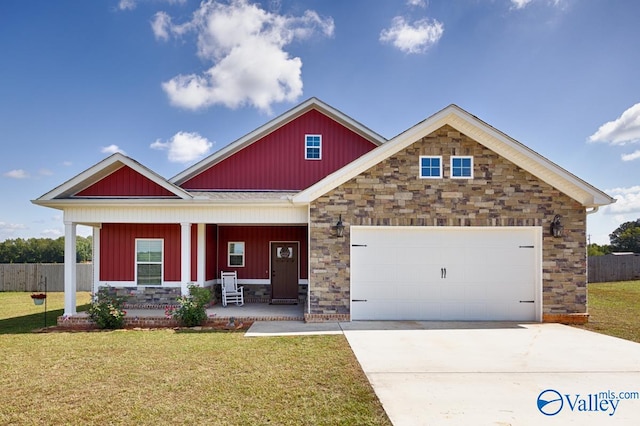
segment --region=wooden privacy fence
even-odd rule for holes
[[[609,282],[635,280],[640,280],[640,255],[606,255],[602,256],[590,256],[588,259],[588,282],[592,283],[603,282]]]
[[[0,264],[0,291],[25,291],[29,292],[44,291],[44,280],[46,277],[47,283],[47,291],[59,292],[64,291],[64,264]],[[76,274],[77,286],[77,291],[92,291],[93,271],[93,264],[77,264]]]

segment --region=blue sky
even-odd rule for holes
[[[640,25],[640,2],[632,0],[353,0],[345,1],[315,0],[215,1],[167,0],[42,1],[6,0],[0,2],[0,189],[3,201],[0,211],[0,239],[63,236],[62,216],[58,211],[32,205],[31,201],[118,150],[123,152],[167,178],[314,95],[389,139],[453,102],[619,200],[588,218],[588,230],[592,242],[609,243],[608,236],[620,223],[640,218]],[[88,235],[89,228],[80,228],[78,233]]]

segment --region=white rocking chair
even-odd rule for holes
[[[234,303],[238,306],[244,305],[243,286],[238,287],[237,282],[237,272],[226,272],[222,271],[221,274],[222,302],[223,306],[227,306],[228,303]]]

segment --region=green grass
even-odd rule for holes
[[[287,425],[391,425],[343,335],[249,338],[240,333],[180,333],[173,330],[54,333],[23,333],[26,326],[18,327],[6,321],[29,319],[39,329],[42,309],[35,310],[28,293],[0,293],[0,304],[3,308],[0,326],[9,325],[13,332],[0,334],[0,424],[38,425],[43,424],[126,424]],[[17,297],[29,300],[22,308],[5,303]]]
[[[640,343],[640,308],[640,281],[626,281],[624,282],[602,283],[588,284],[588,302],[589,322],[581,328],[633,341]]]
[[[31,293],[21,292],[0,292],[0,334],[29,333],[34,330],[45,327],[44,318],[45,305],[35,305],[30,296]],[[64,301],[64,293],[60,292],[49,292],[47,295],[47,301],[46,326],[56,325],[57,317],[63,315]],[[77,292],[77,301],[78,311],[83,311],[88,309],[91,297],[89,292]]]

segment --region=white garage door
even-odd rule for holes
[[[351,227],[351,320],[483,320],[539,321],[541,316],[541,228],[533,227],[355,227]]]

